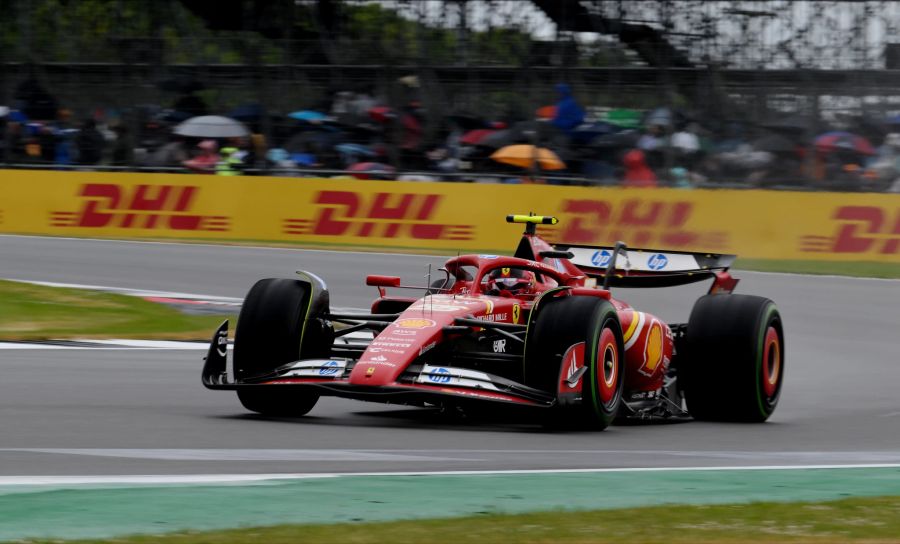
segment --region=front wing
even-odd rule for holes
[[[396,382],[386,386],[370,386],[350,383],[350,375],[358,361],[349,358],[305,359],[289,363],[278,368],[270,374],[239,382],[234,380],[228,369],[227,350],[227,337],[228,323],[226,320],[215,333],[206,357],[201,379],[205,387],[216,390],[232,390],[263,387],[289,387],[315,390],[318,395],[403,404],[446,404],[450,403],[489,402],[538,407],[550,407],[556,404],[556,397],[503,377],[471,369],[420,363],[410,364]]]

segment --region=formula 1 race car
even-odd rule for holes
[[[233,349],[233,366],[227,362],[227,321],[215,332],[202,373],[203,384],[210,389],[235,390],[245,409],[269,416],[302,416],[311,410],[320,396],[327,395],[381,402],[460,409],[492,403],[530,408],[540,422],[572,428],[603,429],[617,419],[690,417],[700,420],[762,422],[771,415],[779,399],[784,371],[784,336],[781,316],[772,300],[755,296],[731,294],[738,281],[727,272],[735,255],[628,249],[621,241],[612,248],[549,244],[536,234],[536,224],[556,224],[554,217],[512,214],[506,221],[527,225],[513,256],[463,255],[449,259],[440,271],[444,277],[424,287],[421,299],[387,295],[387,288],[405,288],[399,277],[371,275],[365,281],[380,292],[367,315],[331,312],[326,284],[315,274],[299,270],[297,279],[261,279],[248,292],[239,315]],[[696,301],[687,323],[666,323],[611,296],[610,288],[675,286],[712,279],[710,292]]]

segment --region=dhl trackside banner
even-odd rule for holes
[[[269,241],[455,251],[485,250],[512,251],[521,226],[504,223],[506,213],[534,213],[559,216],[560,225],[540,227],[549,240],[581,244],[610,244],[619,239],[635,247],[736,253],[751,258],[790,259],[862,260],[900,263],[900,195],[811,193],[735,190],[632,189],[451,183],[393,182],[273,177],[226,177],[197,175],[0,170],[0,232],[88,237],[221,239]]]

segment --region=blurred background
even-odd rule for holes
[[[889,1],[741,1],[435,0],[431,1],[297,0],[155,0],[3,0],[0,42],[0,167],[22,168],[151,170],[224,175],[332,176],[437,181],[691,187],[756,187],[816,190],[900,192],[900,3]]]

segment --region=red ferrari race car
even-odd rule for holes
[[[491,403],[531,408],[538,422],[603,430],[617,418],[692,417],[699,420],[763,422],[770,416],[778,403],[784,372],[784,336],[781,316],[771,299],[731,293],[738,282],[728,272],[735,255],[628,249],[621,242],[610,248],[547,243],[536,234],[536,224],[556,224],[555,217],[512,215],[506,221],[527,225],[513,256],[463,255],[449,259],[440,271],[443,277],[424,287],[422,298],[388,296],[387,288],[405,288],[399,277],[371,275],[365,281],[379,290],[369,315],[332,312],[325,282],[311,272],[299,271],[294,279],[262,279],[248,292],[238,319],[231,365],[227,360],[227,321],[215,332],[202,373],[203,384],[210,389],[235,390],[244,408],[268,416],[304,416],[322,395],[381,402],[460,409]],[[710,292],[696,301],[687,323],[667,323],[612,296],[611,288],[675,286],[712,279]]]

